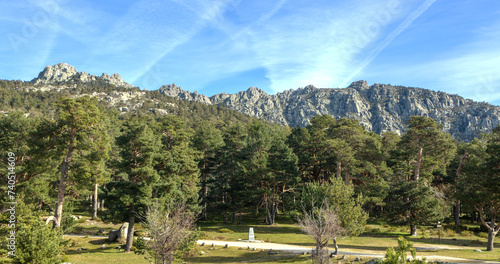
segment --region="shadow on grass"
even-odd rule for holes
[[[276,262],[284,262],[289,263],[292,261],[300,261],[305,259],[299,257],[295,254],[287,254],[271,255],[266,252],[238,252],[236,257],[234,254],[227,256],[220,256],[222,255],[214,256],[210,256],[206,255],[199,257],[192,257],[184,258],[185,261],[189,263],[249,263],[256,262],[254,263],[269,262],[269,261]],[[220,252],[212,252],[215,254]]]
[[[384,251],[384,253],[387,249],[387,247],[385,246],[377,246],[359,245],[342,245],[340,242],[339,245],[339,251],[346,250],[344,249],[361,250],[380,251]]]

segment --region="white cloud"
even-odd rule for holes
[[[293,12],[284,12],[276,16],[269,18],[268,23],[264,23],[253,26],[248,30],[252,47],[259,61],[269,72],[268,77],[271,81],[271,89],[276,92],[291,88],[313,84],[320,87],[334,87],[342,84],[346,77],[358,72],[378,54],[372,55],[371,59],[360,66],[357,56],[383,37],[388,26],[401,17],[401,9],[395,5],[393,11],[391,4],[395,1],[372,2],[374,1],[358,1],[355,6],[330,7],[316,6],[310,6],[305,9],[295,7]],[[379,51],[384,48],[386,44],[377,50]],[[404,28],[397,31],[401,32]]]

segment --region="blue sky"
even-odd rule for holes
[[[143,89],[154,90],[165,84],[175,83],[184,89],[210,95],[222,92],[233,93],[255,86],[271,94],[312,84],[322,88],[347,87],[352,81],[365,80],[370,84],[381,83],[424,88],[456,94],[472,99],[500,105],[500,4],[494,0],[313,0],[170,0],[111,1],[51,0],[15,1],[1,0],[0,5],[0,56],[0,79],[32,80],[46,66],[64,62],[74,66],[80,71],[96,75],[118,73],[128,82]]]

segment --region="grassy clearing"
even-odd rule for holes
[[[312,263],[311,259],[311,255],[305,255],[291,254],[284,252],[280,252],[280,254],[271,254],[266,250],[259,250],[255,251],[244,249],[216,247],[210,247],[200,248],[200,247],[196,249],[198,255],[185,258],[184,261],[191,264],[214,263],[261,263],[272,264],[285,263],[308,264]],[[351,256],[347,256],[342,262],[340,257],[332,259],[332,263],[338,263],[336,262],[344,263],[353,261],[357,257]],[[360,258],[361,262],[370,260],[372,258]]]
[[[68,248],[65,252],[72,264],[81,264],[104,263],[114,263],[133,264],[150,263],[142,255],[138,255],[131,253],[123,253],[123,249],[118,249],[115,247],[120,246],[123,248],[123,245],[116,243],[110,243],[105,239],[71,237],[71,242],[72,246]],[[103,244],[107,245],[105,249],[100,249]],[[78,250],[82,248],[86,248],[83,250]]]
[[[418,237],[408,237],[409,229],[406,227],[389,225],[381,221],[368,223],[365,234],[355,237],[346,237],[338,240],[340,251],[384,255],[387,248],[397,246],[397,237],[402,236],[413,242],[419,256],[440,256],[479,260],[500,261],[500,237],[495,244],[496,252],[485,252],[487,237],[485,233],[469,230],[477,230],[478,226],[473,226],[459,234],[450,229],[443,229],[441,235],[441,244],[439,244],[438,233],[434,227],[420,227]],[[222,224],[218,222],[199,222],[198,225],[202,232],[200,239],[234,241],[248,238],[248,231],[250,227],[254,228],[256,239],[274,243],[287,244],[313,248],[313,240],[303,234],[299,227],[291,221],[284,219],[278,224],[271,226],[260,223],[258,219],[249,218],[242,225]],[[245,249],[216,247],[212,249],[206,246],[197,248],[183,260],[187,263],[311,263],[310,256],[282,253],[273,256],[266,251],[253,251]],[[71,237],[72,244],[65,252],[72,264],[100,263],[139,263],[149,263],[142,255],[126,254],[116,246],[124,246],[117,243],[109,243],[105,238]],[[121,225],[109,224],[98,221],[89,220],[89,216],[84,216],[75,227],[75,232],[84,235],[96,235],[101,228],[105,228],[105,234],[114,229],[118,229]],[[342,263],[357,258],[354,256],[346,256]],[[371,258],[362,258],[360,263],[367,260]],[[101,249],[102,244],[106,244],[106,249]],[[484,250],[476,253],[477,249]],[[87,249],[78,250],[83,247]],[[337,263],[336,259],[333,263]]]

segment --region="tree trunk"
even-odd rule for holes
[[[93,211],[92,220],[93,220],[97,219],[97,212],[99,207],[98,194],[98,185],[96,182],[94,185],[93,203]]]
[[[341,176],[341,161],[337,161],[337,165],[336,178],[340,178]]]
[[[129,218],[129,225],[127,233],[127,238],[125,248],[125,253],[127,253],[131,252],[131,250],[133,243],[133,238],[134,230],[135,218],[134,211],[133,211],[129,214],[131,214]]]
[[[494,251],[494,239],[496,234],[493,229],[489,229],[488,232],[488,238],[487,247],[487,251]]]
[[[61,171],[61,175],[60,180],[58,186],[58,190],[56,204],[56,208],[54,216],[55,218],[54,224],[54,228],[59,228],[61,225],[63,209],[63,205],[64,197],[66,189],[68,172],[69,172],[69,166],[72,159],[72,156],[75,149],[74,143],[74,139],[72,139],[69,145],[67,154],[62,164]],[[73,128],[71,132],[71,137],[74,138],[76,132],[76,128]]]
[[[208,190],[206,182],[206,174],[204,171],[202,174],[202,192],[203,196],[202,198],[203,200],[201,220],[206,221],[207,219],[207,200]],[[203,165],[203,170],[205,167],[205,165]]]
[[[410,224],[410,235],[416,237],[417,235],[417,226],[414,224]]]
[[[417,162],[415,170],[414,179],[416,181],[418,181],[419,180],[421,164],[422,160],[423,147],[421,146],[419,146],[417,158]]]
[[[454,211],[454,215],[455,225],[458,232],[458,228],[460,225],[460,207],[461,203],[460,200],[457,199],[455,204]],[[464,163],[468,156],[468,151],[466,150],[462,156],[458,167],[456,173],[457,180],[461,173]],[[457,190],[454,191],[457,192]]]
[[[171,264],[173,263],[174,257],[173,252],[168,252],[163,258],[163,264]]]
[[[233,212],[232,215],[232,224],[236,224],[236,212]]]
[[[457,199],[455,203],[454,210],[454,220],[457,230],[460,225],[460,213],[461,201]]]
[[[333,254],[336,255],[338,254],[338,245],[336,240],[336,236],[333,240],[334,244],[334,248],[335,250]]]

